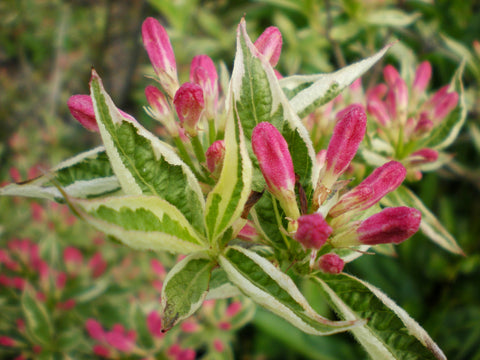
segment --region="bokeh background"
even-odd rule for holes
[[[143,92],[152,71],[141,42],[140,29],[145,16],[153,16],[160,20],[170,35],[182,81],[186,81],[191,58],[204,53],[231,69],[233,63],[236,25],[245,14],[249,33],[255,39],[267,26],[276,25],[282,32],[284,45],[277,69],[284,75],[329,72],[372,54],[394,39],[399,41],[385,58],[362,79],[365,86],[381,81],[382,69],[388,62],[399,68],[427,60],[433,65],[432,89],[448,83],[462,60],[466,62],[464,81],[468,111],[467,121],[459,137],[449,150],[454,156],[453,161],[438,172],[425,174],[422,180],[410,186],[458,241],[467,256],[451,255],[419,234],[397,247],[398,257],[364,256],[347,266],[346,270],[363,278],[382,289],[426,329],[450,359],[480,360],[480,42],[480,4],[474,1],[422,0],[260,0],[256,1],[142,0],[1,0],[0,8],[0,182],[22,181],[40,174],[65,158],[100,144],[99,137],[81,127],[69,113],[66,102],[72,94],[87,94],[90,69],[94,66],[118,107],[134,116],[148,128],[155,130],[156,124],[146,116],[142,108],[146,103]],[[153,284],[149,264],[156,255],[137,253],[108,241],[73,218],[65,207],[37,200],[0,198],[0,249],[8,249],[13,239],[27,239],[38,246],[50,269],[60,265],[65,248],[74,246],[81,250],[86,262],[99,253],[105,263],[104,288],[98,289],[93,273],[84,279],[84,292],[90,286],[98,292],[82,304],[77,301],[74,313],[52,313],[50,321],[55,340],[51,345],[34,349],[36,343],[25,341],[25,353],[37,358],[55,356],[74,359],[87,357],[92,342],[83,326],[85,318],[95,316],[106,326],[119,322],[127,326],[126,309]],[[258,309],[253,319],[247,326],[235,328],[227,341],[232,345],[234,357],[240,359],[361,359],[367,357],[348,334],[319,338],[306,335],[269,313]],[[0,335],[15,333],[12,327],[28,310],[20,292],[0,284]],[[55,292],[33,274],[26,274],[27,282],[48,292]],[[16,353],[0,345],[0,358],[13,359]],[[320,294],[308,286],[305,290],[313,302]],[[60,347],[61,334],[68,334],[68,346]],[[198,339],[199,357],[208,352]],[[64,296],[71,298],[80,297],[78,289]],[[51,296],[56,304],[67,299]],[[7,272],[5,265],[0,264],[0,272]]]

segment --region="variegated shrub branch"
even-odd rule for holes
[[[102,232],[133,248],[184,254],[184,258],[171,269],[163,283],[161,329],[166,331],[198,310],[205,299],[230,297],[240,292],[307,333],[321,336],[349,330],[374,359],[445,359],[443,353],[423,329],[380,290],[360,279],[342,272],[344,264],[360,256],[372,246],[401,243],[422,227],[438,233],[444,231],[430,212],[401,184],[407,175],[415,173],[430,153],[419,148],[444,148],[455,137],[464,118],[463,110],[457,111],[457,121],[452,120],[432,137],[426,137],[430,122],[418,120],[415,128],[409,121],[406,100],[406,84],[398,74],[389,69],[386,74],[387,83],[392,89],[384,105],[381,90],[368,93],[366,105],[360,96],[349,104],[337,97],[344,88],[359,89],[357,79],[383,56],[390,45],[371,57],[330,74],[282,77],[274,68],[280,54],[282,38],[279,30],[271,26],[254,44],[248,36],[244,19],[238,26],[236,55],[229,85],[220,87],[216,68],[209,56],[201,55],[193,58],[189,83],[179,84],[174,54],[166,31],[154,18],[147,18],[142,27],[143,41],[155,71],[159,87],[149,85],[145,91],[148,102],[147,113],[163,125],[165,137],[161,139],[149,132],[131,116],[119,110],[105,90],[98,74],[93,69],[90,84],[90,95],[74,95],[68,104],[73,116],[90,130],[99,132],[104,146],[83,153],[65,161],[40,178],[0,189],[0,195],[41,197],[67,202],[78,216]],[[315,312],[298,286],[300,279],[309,279],[317,284],[341,320],[330,320]],[[443,90],[436,100],[424,103],[425,114],[447,115],[456,105],[454,90]],[[378,167],[355,187],[350,187],[346,176],[356,169],[352,162],[359,148],[365,161]],[[375,117],[382,131],[368,135],[368,145],[362,145],[367,127],[367,114],[369,123]],[[422,69],[414,82],[416,99],[424,93],[425,76]],[[459,249],[453,239],[437,234],[438,243],[453,251]],[[334,115],[332,123],[317,121],[327,111]],[[394,153],[381,153],[395,139]],[[392,119],[386,120],[382,111],[389,106]],[[411,142],[406,141],[405,125],[409,129]],[[343,106],[333,112],[332,103]],[[318,138],[318,132],[322,125],[325,132]],[[455,83],[462,88],[458,75]]]

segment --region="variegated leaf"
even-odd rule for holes
[[[241,215],[251,191],[252,171],[252,165],[248,154],[241,124],[234,109],[230,109],[228,112],[225,134],[225,155],[224,162],[218,183],[208,195],[206,205],[206,210],[205,221],[207,225],[208,238],[212,242],[216,241],[223,232],[235,222]],[[231,100],[231,95],[227,97]]]
[[[162,326],[164,330],[168,330],[176,324],[192,315],[202,304],[207,294],[212,270],[214,264],[211,259],[204,254],[200,253],[196,253],[190,255],[183,259],[172,268],[168,274],[163,284],[161,305],[163,312]]]
[[[44,198],[57,201],[64,201],[63,196],[57,188],[57,186],[61,186],[66,193],[70,196],[78,198],[90,198],[99,197],[112,194],[120,191],[121,187],[111,167],[107,156],[103,147],[97,147],[97,148],[84,152],[64,161],[44,175],[32,180],[16,184],[10,184],[0,189],[0,195]]]
[[[358,62],[343,68],[335,72],[327,74],[309,75],[297,75],[284,78],[279,82],[282,88],[290,100],[290,103],[293,109],[300,117],[304,117],[320,106],[335,98],[344,88],[348,86],[365,73],[369,69],[380,59],[393,44],[389,44],[373,56],[364,59]]]
[[[326,335],[345,331],[364,324],[365,320],[343,321],[331,321],[321,316],[313,310],[295,284],[292,279],[263,257],[249,250],[236,246],[232,246],[227,248],[224,254],[219,257],[219,262],[232,283],[255,302],[288,321],[298,328],[307,333],[317,335]]]
[[[99,230],[133,248],[138,249],[151,249],[157,251],[167,251],[185,254],[206,249],[206,241],[193,227],[179,210],[166,201],[158,197],[142,195],[134,196],[126,196],[92,200],[71,200],[82,217],[89,223]]]
[[[204,198],[199,184],[191,170],[179,157],[169,145],[161,141],[135,121],[122,116],[105,90],[97,73],[93,70],[90,85],[92,98],[94,105],[96,117],[102,138],[114,172],[118,179],[124,192],[130,195],[156,195],[167,201],[179,209],[192,225],[200,232],[204,233]]]
[[[208,293],[205,300],[214,299],[223,299],[235,296],[240,295],[240,291],[230,282],[225,272],[222,268],[215,268],[212,272]]]
[[[235,107],[246,137],[250,141],[253,129],[259,122],[270,122],[279,130],[288,143],[294,166],[295,173],[299,175],[302,185],[309,190],[316,182],[318,174],[313,146],[308,133],[288,101],[279,84],[271,65],[259,52],[251,41],[247,34],[245,21],[242,19],[237,32],[237,48],[231,82]],[[249,142],[248,141],[249,152],[254,165],[253,191],[262,191],[265,184]]]
[[[368,283],[345,273],[334,275],[329,274],[317,273],[314,279],[321,287],[325,295],[341,317],[346,320],[368,319],[368,322],[350,330],[355,337],[373,359],[391,360],[422,359],[447,359],[442,351],[421,326],[380,290]]]

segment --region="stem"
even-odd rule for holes
[[[216,139],[216,138],[215,119],[209,119],[208,122],[208,132],[209,144],[211,145]]]
[[[197,158],[197,159],[201,164],[206,162],[205,152],[201,143],[198,135],[193,137],[192,136],[191,141],[193,146],[194,152]]]

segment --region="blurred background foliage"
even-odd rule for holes
[[[91,65],[97,69],[118,107],[130,113],[149,127],[155,126],[144,114],[142,108],[146,103],[143,90],[150,80],[145,76],[153,73],[140,41],[140,27],[145,16],[155,16],[165,25],[171,38],[182,80],[186,80],[193,55],[208,54],[217,62],[222,61],[231,70],[235,48],[235,29],[241,17],[246,16],[250,36],[254,39],[268,26],[276,25],[283,33],[284,45],[278,69],[283,74],[328,72],[372,54],[387,43],[398,39],[397,44],[379,64],[362,79],[365,86],[380,81],[383,65],[390,63],[405,71],[412,64],[428,59],[433,65],[433,89],[448,83],[462,59],[467,66],[464,78],[469,113],[466,125],[457,140],[449,149],[455,156],[453,161],[439,172],[428,174],[412,188],[455,237],[465,253],[466,257],[451,255],[418,234],[398,247],[398,257],[364,256],[347,266],[346,271],[356,274],[382,289],[412,315],[432,336],[450,359],[480,359],[480,196],[480,42],[480,4],[474,1],[424,0],[255,0],[249,1],[169,0],[129,1],[99,0],[3,0],[0,4],[0,181],[12,181],[12,168],[18,170],[21,179],[45,169],[76,153],[90,148],[99,143],[99,137],[84,130],[68,113],[66,102],[70,95],[87,92]],[[367,357],[348,334],[322,338],[307,336],[265,311],[258,310],[254,321],[239,332],[235,345],[236,359],[358,359]],[[0,199],[0,245],[30,226],[29,212],[14,199]],[[61,243],[80,242],[85,246],[95,246],[86,234],[61,233],[47,226],[29,236],[41,243],[51,240],[53,230]],[[306,290],[312,300],[320,296],[315,288],[306,283]],[[101,251],[112,252],[111,246],[103,245]],[[34,163],[37,167],[36,172],[29,169]]]

